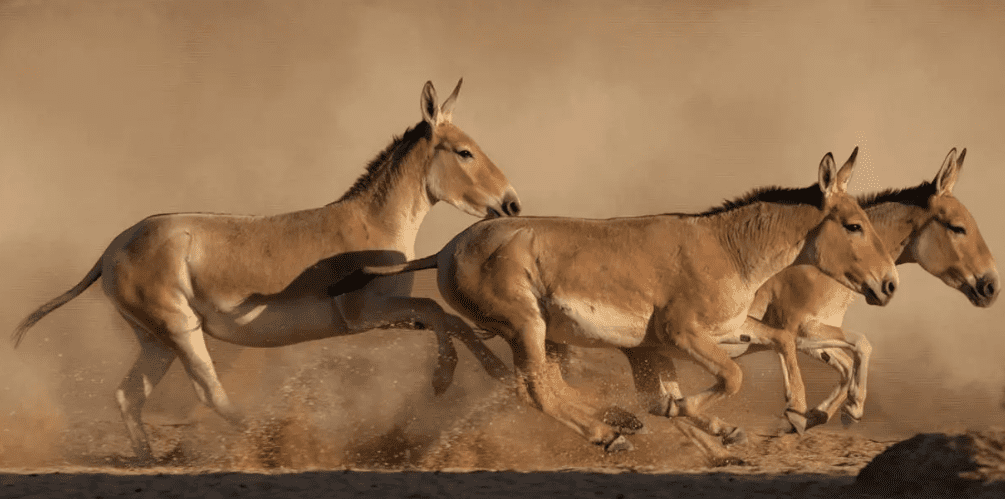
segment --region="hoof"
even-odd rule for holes
[[[794,431],[800,435],[803,435],[808,427],[807,417],[791,409],[787,409],[784,414]]]
[[[744,465],[747,463],[740,458],[733,456],[722,456],[718,457],[713,457],[709,458],[709,466],[712,467],[739,466]]]
[[[620,435],[611,442],[605,446],[605,451],[608,452],[631,451],[634,450],[634,445],[623,436],[624,435]]]
[[[434,380],[432,385],[434,392],[434,396],[439,396],[443,394],[449,387],[451,383],[449,382],[443,382],[438,380]]]
[[[809,412],[807,419],[806,428],[807,429],[827,423],[829,420],[829,415],[825,412],[818,409],[814,409]]]
[[[846,411],[842,411],[841,415],[841,419],[843,426],[848,427],[855,423],[859,423],[862,419],[859,417],[855,417],[850,414]]]
[[[440,396],[449,388],[452,382],[454,372],[452,367],[442,366],[438,366],[432,377],[431,383],[435,396]]]
[[[683,399],[674,399],[670,398],[668,402],[668,406],[665,415],[668,418],[675,418],[681,414],[681,409],[680,404]]]
[[[737,427],[723,437],[722,442],[724,446],[738,445],[742,445],[748,443],[748,439],[746,434],[741,428]]]
[[[643,429],[644,425],[642,421],[632,413],[617,406],[611,406],[605,410],[601,419],[606,424],[614,427],[618,429],[620,433],[633,434]]]

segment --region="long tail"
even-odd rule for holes
[[[328,294],[333,297],[361,289],[376,277],[388,276],[421,270],[437,268],[438,253],[423,258],[399,264],[382,266],[366,266],[354,271],[328,288]]]
[[[79,295],[100,278],[102,271],[102,259],[99,259],[85,277],[73,288],[43,305],[28,316],[17,327],[10,338],[16,349],[23,339],[29,328],[31,327],[49,313],[73,299]]]

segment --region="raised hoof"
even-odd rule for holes
[[[624,435],[620,435],[611,442],[605,446],[605,451],[608,452],[631,451],[634,450],[634,445],[623,436]]]
[[[739,466],[747,464],[743,460],[737,457],[733,456],[725,456],[721,457],[709,457],[709,465],[712,467]]]
[[[855,423],[859,423],[861,420],[861,418],[857,418],[853,416],[846,411],[842,411],[841,418],[842,424],[846,427],[850,426]]]
[[[746,434],[740,427],[735,428],[729,433],[723,437],[722,442],[723,446],[742,445],[747,443],[748,439]]]
[[[786,410],[784,414],[791,426],[793,431],[794,431],[800,435],[803,435],[808,427],[807,417],[793,410]]]
[[[829,421],[829,415],[824,411],[817,409],[812,409],[809,413],[807,419],[806,425],[806,429],[825,424]]]
[[[620,433],[633,434],[643,429],[644,425],[642,421],[632,413],[617,406],[612,406],[604,410],[601,420],[606,424],[614,427],[618,429]]]
[[[670,418],[674,418],[680,415],[681,411],[680,402],[684,399],[674,399],[670,398],[668,402],[667,410],[665,412],[665,417]]]

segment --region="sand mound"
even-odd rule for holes
[[[949,491],[959,492],[970,488],[998,487],[1005,491],[1005,429],[993,429],[981,431],[970,431],[960,434],[949,434],[937,433],[921,434],[892,446],[872,460],[858,475],[856,483],[865,488],[886,494]]]

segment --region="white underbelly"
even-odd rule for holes
[[[332,299],[320,299],[310,296],[290,300],[274,301],[241,307],[228,313],[220,312],[203,313],[204,329],[206,333],[220,340],[242,345],[263,347],[280,346],[345,334],[347,329]]]
[[[570,298],[554,296],[546,302],[548,318],[547,338],[555,342],[584,347],[631,347],[639,345],[645,336],[650,314],[627,310],[602,302],[581,298]]]

